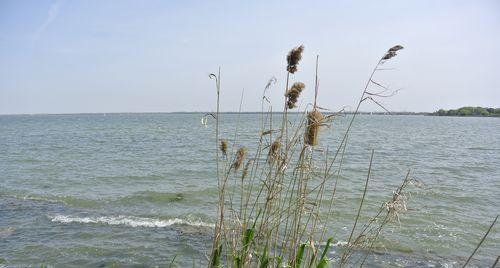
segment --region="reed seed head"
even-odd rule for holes
[[[395,52],[404,48],[404,47],[400,45],[397,45],[389,49],[389,51],[394,51]]]
[[[395,45],[397,46],[394,46],[388,50],[382,59],[383,60],[388,60],[396,56],[398,51],[404,48],[404,47],[400,45]]]
[[[281,146],[280,140],[278,139],[271,144],[268,155],[268,161],[270,162],[278,158],[279,149]]]
[[[221,139],[220,142],[220,149],[225,157],[227,157],[228,141],[225,139]]]
[[[237,170],[240,168],[244,160],[247,153],[247,149],[246,147],[242,147],[238,149],[236,153],[236,158],[232,166],[233,166],[234,169]]]
[[[322,113],[317,110],[312,110],[314,111],[309,112],[307,116],[307,124],[306,131],[304,139],[305,139],[305,143],[311,146],[313,146],[317,145],[319,138],[318,140],[319,129],[323,121],[324,117]]]
[[[288,71],[293,74],[294,73],[298,70],[298,64],[302,57],[302,53],[304,49],[304,46],[302,45],[299,46],[294,48],[288,53],[287,58],[287,63],[288,63],[287,67],[287,71]]]
[[[289,110],[295,107],[301,92],[305,88],[305,84],[301,82],[295,82],[290,89],[289,88],[285,94],[287,100],[286,104]]]

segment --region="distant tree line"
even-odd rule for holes
[[[462,108],[447,110],[441,109],[433,113],[433,115],[444,116],[487,116],[500,117],[500,108],[496,108],[476,107],[460,107]]]

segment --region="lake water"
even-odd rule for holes
[[[44,263],[58,267],[86,267],[131,266],[135,267],[168,266],[175,255],[178,267],[205,265],[215,221],[217,197],[217,184],[215,168],[214,122],[209,120],[207,128],[200,123],[201,114],[96,114],[92,115],[38,115],[0,116],[0,267],[22,267]],[[379,248],[369,259],[369,267],[460,267],[472,252],[500,210],[500,119],[415,116],[375,116],[362,115],[357,118],[350,136],[343,175],[340,180],[331,233],[339,244],[347,239],[364,183],[371,149],[375,150],[373,169],[366,204],[379,204],[390,197],[409,169],[413,177],[425,183],[423,188],[412,191],[407,213],[401,215],[400,222],[387,226],[381,238],[384,248]],[[496,225],[475,257],[473,264],[480,267],[490,267],[500,252],[500,225]],[[242,114],[237,144],[254,148],[259,136],[260,114]],[[332,127],[321,131],[320,147],[338,145],[338,138],[347,125],[349,118],[338,118]],[[233,138],[237,118],[236,114],[222,114],[221,119],[222,137]],[[335,248],[330,254],[335,258]]]

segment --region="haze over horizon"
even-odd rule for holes
[[[169,112],[214,111],[216,96],[213,81],[207,77],[221,66],[222,74],[221,111],[237,111],[244,88],[243,111],[260,111],[263,89],[269,79],[274,76],[278,81],[266,94],[277,111],[282,107],[285,77],[286,54],[293,47],[304,43],[305,50],[297,72],[291,79],[307,84],[301,99],[303,107],[313,99],[315,57],[319,54],[319,106],[336,110],[354,108],[372,68],[387,49],[398,43],[406,48],[386,64],[387,71],[381,72],[375,77],[376,81],[400,90],[397,95],[381,101],[390,111],[432,112],[441,108],[452,109],[467,106],[500,107],[500,81],[497,77],[500,69],[500,2],[496,1],[300,1],[256,1],[241,3],[229,1],[204,2],[200,1],[57,1],[0,1],[0,114],[151,112]],[[361,111],[381,111],[376,105],[366,104]]]

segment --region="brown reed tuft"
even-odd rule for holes
[[[276,159],[278,159],[279,147],[280,149],[281,145],[280,140],[275,140],[270,147],[268,155],[268,161],[271,162]]]
[[[295,107],[301,92],[305,88],[305,84],[301,82],[297,82],[293,84],[291,88],[286,91],[285,95],[287,99],[286,106],[287,104],[288,109],[291,109]]]
[[[308,113],[307,118],[307,126],[305,135],[304,139],[306,144],[313,146],[317,145],[318,141],[318,139],[319,129],[321,125],[324,118],[323,114],[317,110],[316,109]]]
[[[305,46],[301,45],[297,47],[292,49],[288,54],[287,57],[287,63],[288,63],[287,67],[287,71],[288,71],[293,74],[294,73],[297,71],[298,67],[299,66],[297,66],[302,57],[302,53],[304,49],[304,47]]]
[[[241,166],[247,153],[247,149],[246,147],[242,147],[238,149],[236,153],[236,158],[232,166],[235,170],[238,170]]]
[[[390,59],[398,54],[396,52],[404,48],[404,47],[400,45],[395,45],[397,46],[394,46],[388,50],[382,59],[382,60],[386,60]]]
[[[220,142],[220,149],[225,157],[227,158],[228,141],[225,139],[221,139]]]
[[[389,51],[394,51],[395,52],[404,48],[404,47],[400,45],[397,45],[389,49]]]

